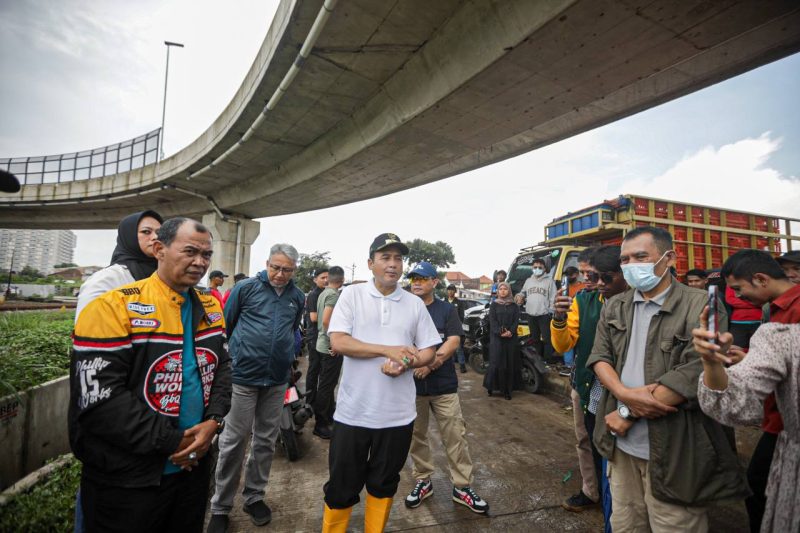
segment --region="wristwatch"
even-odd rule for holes
[[[619,405],[617,410],[620,417],[627,421],[635,421],[639,419],[633,415],[629,408],[625,404]]]
[[[212,415],[208,417],[207,416],[206,420],[212,420],[216,422],[217,422],[218,426],[216,432],[216,434],[221,434],[225,426],[225,418],[217,415]]]

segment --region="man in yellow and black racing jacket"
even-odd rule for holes
[[[206,455],[214,435],[221,431],[230,406],[231,374],[222,309],[215,298],[194,288],[208,268],[212,251],[212,233],[197,221],[181,218],[165,221],[154,246],[159,268],[151,277],[115,289],[97,298],[81,313],[75,327],[70,376],[69,434],[72,451],[83,464],[81,484],[82,503],[86,531],[202,531],[209,479],[210,460]]]

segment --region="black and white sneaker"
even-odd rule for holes
[[[469,487],[458,488],[454,487],[453,489],[452,500],[466,506],[475,513],[484,514],[489,510],[489,504],[483,500]]]
[[[422,501],[432,494],[432,484],[430,480],[426,480],[418,479],[414,487],[408,496],[406,497],[405,502],[406,507],[411,508],[417,508],[422,502]]]

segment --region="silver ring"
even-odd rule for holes
[[[197,453],[195,452],[191,452],[188,456],[189,459],[192,460],[196,460],[197,458]]]
[[[609,432],[611,435],[616,437],[617,435],[617,433],[615,431],[611,430]]]

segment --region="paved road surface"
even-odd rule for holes
[[[485,395],[480,376],[470,370],[467,374],[459,374],[461,402],[467,425],[470,450],[475,467],[473,488],[491,505],[490,517],[481,516],[452,501],[446,460],[435,428],[431,428],[435,462],[439,471],[433,476],[434,492],[419,508],[411,510],[404,508],[403,499],[412,486],[410,459],[401,474],[401,481],[386,531],[445,532],[503,531],[538,532],[571,531],[602,532],[602,515],[598,508],[578,513],[567,512],[559,506],[565,498],[579,490],[580,484],[570,412],[566,401],[556,396],[534,395],[518,391],[511,401]],[[294,532],[320,530],[323,510],[322,485],[327,479],[327,461],[328,443],[312,435],[312,419],[300,437],[302,458],[291,464],[279,447],[274,458],[266,500],[273,512],[272,524],[257,528],[242,511],[239,497],[230,516],[232,532],[257,531]],[[712,512],[712,531],[746,531],[746,515],[742,504],[733,504]],[[363,492],[362,502],[355,507],[348,531],[363,531]]]

